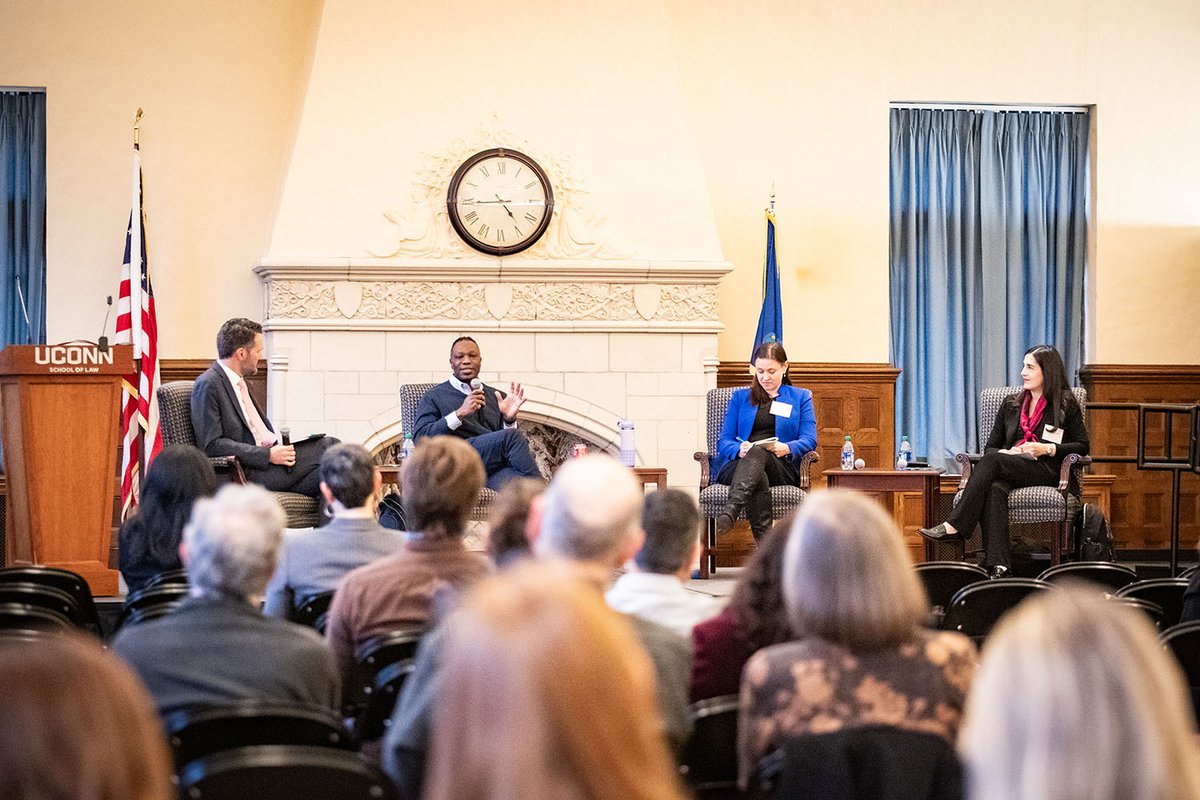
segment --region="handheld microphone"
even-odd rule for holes
[[[283,446],[291,446],[290,432],[290,428],[286,427],[280,428],[280,441]],[[285,468],[289,474],[292,470],[292,467],[290,466]]]
[[[105,334],[112,307],[113,299],[111,295],[106,296],[107,307],[106,314],[102,328],[101,334],[97,342],[98,350],[102,353],[107,352],[108,348],[108,338]]]
[[[477,391],[481,389],[483,385],[479,378],[473,378],[469,384],[472,391]]]

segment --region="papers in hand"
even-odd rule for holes
[[[749,442],[753,446],[762,446],[771,447],[778,442],[778,437],[772,437],[764,439],[756,440]]]
[[[1026,451],[1011,449],[1002,449],[997,452],[1004,454],[1012,455],[1031,460],[1036,460],[1036,456]]]

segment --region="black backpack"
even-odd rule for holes
[[[1076,524],[1079,547],[1079,559],[1085,561],[1114,561],[1114,543],[1108,521],[1104,515],[1096,505],[1088,503],[1083,506]]]

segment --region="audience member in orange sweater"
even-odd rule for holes
[[[131,670],[93,641],[67,634],[27,641],[14,637],[0,638],[0,782],[0,797],[12,800],[170,800],[176,796],[170,779],[171,765],[161,725],[150,698]]]
[[[402,551],[349,572],[337,589],[330,609],[326,635],[333,650],[344,683],[352,678],[356,648],[372,637],[398,629],[428,627],[434,615],[435,596],[463,589],[486,575],[490,568],[485,558],[466,549],[462,539],[468,515],[476,503],[485,478],[482,462],[474,449],[460,438],[443,436],[422,440],[405,463],[400,478],[406,518],[411,528]]]
[[[607,607],[600,593],[586,584],[590,577],[572,574],[579,567],[561,563],[520,565],[477,586],[447,622],[442,683],[439,690],[425,800],[510,800],[514,798],[589,798],[593,800],[682,800],[675,764],[665,745],[655,707],[653,670],[628,621]]]
[[[880,725],[940,735],[953,744],[977,658],[973,644],[961,634],[926,630],[921,625],[927,610],[926,597],[901,541],[901,534],[892,518],[874,501],[848,490],[814,492],[801,506],[785,549],[783,577],[784,598],[796,640],[763,649],[750,658],[743,672],[739,724],[739,779],[745,786],[762,759],[793,737]]]
[[[1067,588],[1032,597],[1003,619],[990,636],[968,702],[958,747],[966,768],[967,796],[973,800],[1077,800],[1197,800],[1200,796],[1200,753],[1187,685],[1174,658],[1162,647],[1150,622],[1139,611],[1113,604],[1081,588]]]

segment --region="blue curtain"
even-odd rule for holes
[[[46,103],[44,92],[0,92],[0,199],[5,211],[4,223],[0,228],[0,348],[9,344],[46,343],[46,267],[45,244],[46,204]]]
[[[952,468],[954,454],[978,449],[980,432],[975,418],[981,388],[1018,383],[1022,354],[1032,344],[1051,343],[1062,352],[1070,376],[1075,376],[1082,359],[1084,273],[1086,266],[1086,227],[1089,178],[1087,117],[1086,113],[895,108],[891,110],[890,235],[891,344],[893,364],[903,369],[897,387],[896,432],[908,434],[918,454],[928,454],[931,465]]]

